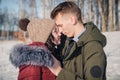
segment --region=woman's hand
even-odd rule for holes
[[[53,66],[48,67],[53,74],[57,76],[58,76],[59,73],[62,69],[60,61],[59,61],[53,56],[52,56],[54,60],[54,62]]]

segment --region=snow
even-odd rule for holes
[[[17,68],[16,68],[10,63],[9,58],[9,52],[13,45],[17,44],[18,43],[22,43],[18,41],[3,41],[1,42],[0,43],[0,80],[17,80],[18,70]]]
[[[106,71],[107,76],[107,80],[120,80],[119,77],[120,79],[120,61],[119,63],[120,59],[120,40],[119,42],[120,38],[120,31],[116,31],[118,32],[104,32],[103,35],[104,33],[107,38],[107,44],[104,49],[107,56],[107,73]],[[10,49],[16,44],[21,43],[23,42],[17,41],[0,41],[0,80],[17,80],[18,70],[18,69],[11,64],[9,60],[9,53]]]
[[[120,68],[119,70],[120,66],[120,40],[119,42],[120,38],[120,32],[119,31],[117,32],[109,32],[103,33],[106,35],[107,39],[107,44],[105,48],[104,49],[106,53],[107,57],[107,63],[108,61],[107,68],[107,80],[120,80]]]

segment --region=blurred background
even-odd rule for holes
[[[105,32],[110,31],[116,31],[120,30],[120,0],[0,0],[0,40],[4,40],[21,39],[22,35],[23,35],[22,32],[19,31],[18,24],[19,19],[24,18],[26,18],[25,17],[30,19],[35,18],[50,18],[50,13],[55,6],[60,3],[64,1],[73,1],[81,8],[83,20],[85,22],[83,23],[91,21],[95,23],[101,31]]]
[[[18,21],[22,18],[26,18],[30,19],[35,18],[50,18],[50,14],[53,8],[60,3],[64,1],[74,1],[81,9],[83,21],[85,23],[91,21],[95,24],[96,24],[99,30],[106,36],[107,40],[107,44],[104,49],[107,56],[107,69],[106,73],[107,77],[107,80],[120,80],[120,63],[119,65],[120,59],[120,16],[120,0],[0,0],[0,80],[17,80],[18,70],[19,69],[15,67],[10,63],[9,58],[9,54],[12,47],[17,44],[26,43],[27,32],[25,32],[21,31],[18,27]]]

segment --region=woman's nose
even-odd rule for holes
[[[58,32],[58,36],[61,36],[63,34],[60,32]]]

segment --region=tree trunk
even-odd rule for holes
[[[42,10],[41,9],[42,13],[42,17],[45,18],[45,0],[41,0],[42,4],[41,6],[43,7],[41,8]]]
[[[51,4],[52,2],[51,7],[51,12],[55,6],[55,0],[52,0]]]
[[[80,6],[79,6],[81,10],[81,16],[84,23],[84,0],[80,0],[79,4],[80,2]]]
[[[29,6],[31,10],[31,15],[29,15],[33,18],[37,17],[37,13],[36,4],[36,0],[30,0],[30,5]]]
[[[118,12],[119,12],[118,9],[118,0],[115,0],[115,21],[116,31],[118,31],[118,17],[119,19]]]
[[[93,5],[94,3],[94,8],[93,6],[95,14],[94,17],[95,21],[94,21],[97,26],[98,26],[99,20],[99,8],[97,2],[97,0],[94,0]]]
[[[46,18],[50,18],[50,0],[46,0],[45,5],[46,3]]]
[[[91,21],[95,23],[95,12],[94,9],[95,11],[94,7],[95,9],[94,5],[94,1],[91,0]]]
[[[100,11],[101,16],[102,20],[101,18],[102,22],[101,20],[102,24],[102,28],[101,26],[103,32],[107,31],[106,22],[105,21],[105,17],[106,17],[104,12],[104,8],[102,4],[102,1],[100,0],[98,0],[98,4]]]
[[[116,12],[115,4],[115,0],[113,0],[113,31],[116,31],[117,29],[116,24],[116,20],[115,16],[116,16],[115,12]]]
[[[119,14],[118,21],[118,27],[119,25],[118,29],[120,32],[120,0],[118,0],[118,16]]]
[[[42,18],[50,18],[51,5],[50,0],[42,0],[42,7],[43,15],[44,17]],[[53,1],[54,1],[55,0],[53,0]],[[53,3],[52,2],[52,4],[53,4]]]
[[[114,31],[114,27],[113,18],[113,4],[114,0],[109,0],[109,23],[110,31]]]
[[[90,10],[89,5],[89,0],[86,0],[86,22],[89,22],[90,20],[90,16],[89,15],[90,11],[88,10]]]
[[[25,18],[25,4],[24,0],[20,0],[19,7],[20,7],[19,14],[20,12],[19,17],[20,18]]]
[[[79,8],[80,8],[80,0],[78,0],[76,1]]]
[[[105,15],[104,13],[105,17],[105,21],[107,30],[108,32],[108,19],[109,7],[109,0],[105,0],[104,3],[104,11]]]

